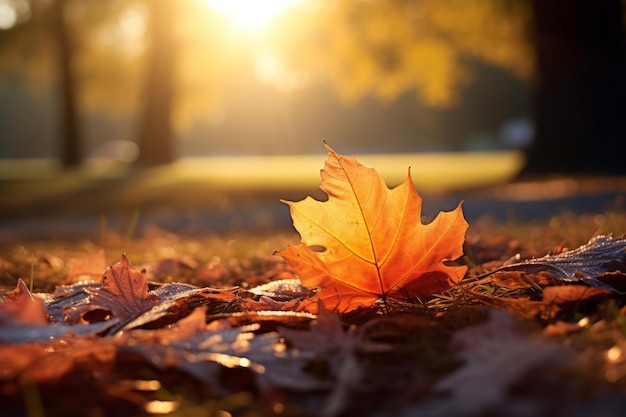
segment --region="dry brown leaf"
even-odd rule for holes
[[[202,306],[193,310],[193,312],[170,326],[162,329],[154,330],[136,330],[132,333],[133,345],[137,345],[141,344],[148,345],[156,343],[163,345],[168,345],[172,343],[186,338],[190,338],[206,329],[206,318],[207,306]]]
[[[613,288],[619,292],[626,293],[626,272],[620,271],[613,271],[611,272],[602,273],[597,276],[597,280]]]
[[[451,287],[453,281],[460,281],[468,268],[464,266],[451,266],[444,263],[460,258],[465,234],[468,225],[463,216],[461,204],[451,212],[441,212],[430,224],[421,224],[422,200],[415,190],[410,176],[398,187],[389,189],[380,175],[373,169],[364,167],[353,157],[345,157],[336,153],[326,144],[329,155],[321,174],[321,189],[328,194],[328,201],[320,202],[309,197],[299,202],[288,202],[295,227],[301,235],[302,243],[277,253],[284,258],[300,277],[305,287],[320,287],[318,297],[326,308],[344,312],[372,305],[376,300],[389,298],[412,299],[443,291]],[[308,308],[314,308],[316,304],[310,303]]]
[[[249,311],[291,311],[295,310],[299,303],[299,300],[296,299],[287,301],[277,301],[269,297],[265,296],[261,296],[258,301],[251,299],[242,299],[241,304],[243,309]]]
[[[340,361],[340,357],[346,353],[361,352],[382,352],[390,350],[390,346],[386,344],[372,342],[367,339],[361,329],[353,326],[345,330],[339,316],[336,312],[320,308],[316,320],[311,323],[309,330],[305,331],[286,328],[281,328],[279,332],[283,336],[289,340],[295,348],[313,353],[321,358],[330,358],[331,361]]]
[[[344,329],[339,314],[321,307],[317,319],[312,322],[308,331],[280,328],[279,333],[289,341],[291,345],[299,351],[310,355],[319,363],[326,363],[330,374],[334,380],[333,387],[320,414],[324,417],[333,417],[339,415],[349,404],[349,392],[363,382],[362,364],[357,358],[357,354],[388,352],[392,349],[391,345],[372,341],[358,328],[354,326]]]
[[[574,310],[579,307],[582,302],[589,301],[602,301],[608,299],[613,295],[612,291],[603,288],[591,287],[584,285],[573,284],[569,285],[555,285],[544,288],[542,294],[542,300],[537,301],[519,297],[497,297],[470,290],[468,292],[485,304],[508,312],[518,317],[531,319],[550,320],[554,318],[561,313]]]
[[[554,304],[564,307],[572,304],[577,305],[583,301],[589,300],[598,301],[607,299],[611,297],[612,293],[610,290],[602,288],[591,287],[584,285],[560,285],[556,286],[550,286],[543,289],[543,303]]]
[[[468,290],[468,292],[482,303],[489,306],[500,309],[521,318],[547,320],[553,319],[561,310],[559,306],[553,303],[547,303],[543,301],[536,301],[525,298],[507,297],[500,297],[492,296],[475,291]]]
[[[86,368],[95,373],[113,367],[117,345],[121,341],[113,339],[90,338],[67,336],[62,339],[52,343],[47,353],[36,360],[19,376],[21,380],[27,382],[51,382],[59,379],[74,368]]]
[[[114,265],[107,268],[102,278],[102,286],[95,289],[85,288],[85,292],[90,295],[88,302],[68,309],[67,314],[73,322],[83,319],[85,314],[91,311],[101,310],[110,313],[101,318],[106,319],[109,315],[122,321],[131,319],[153,307],[158,301],[158,297],[148,293],[148,284],[145,270],[138,271],[130,263],[126,255],[122,255],[120,261]]]
[[[15,289],[6,295],[2,303],[0,301],[0,313],[6,313],[8,319],[16,321],[23,324],[34,325],[47,325],[48,323],[45,307],[41,298],[33,296],[23,280],[19,279]]]
[[[323,381],[318,381],[304,371],[304,367],[309,358],[305,353],[290,351],[275,332],[254,334],[260,326],[234,327],[226,320],[217,320],[208,325],[204,324],[206,308],[198,308],[191,315],[168,328],[153,331],[135,330],[128,333],[128,341],[119,348],[121,353],[132,353],[141,355],[158,368],[177,368],[190,374],[208,386],[219,395],[227,394],[221,377],[223,368],[248,368],[255,376],[258,390],[267,390],[277,387],[286,387],[293,390],[316,390],[327,387]]]
[[[508,389],[522,377],[536,378],[532,371],[541,373],[552,367],[561,367],[570,363],[572,359],[571,353],[559,345],[524,334],[518,327],[513,317],[502,311],[492,310],[487,322],[457,331],[452,337],[451,346],[458,351],[457,355],[465,361],[465,365],[439,381],[435,386],[436,391],[442,393],[447,392],[448,396],[413,408],[401,416],[425,415],[432,416],[473,416],[489,414],[492,410],[498,416],[497,409],[505,412],[501,415],[518,415],[513,411],[516,404],[514,399],[509,396]],[[543,415],[530,412],[530,415]]]
[[[525,278],[527,277],[527,274],[521,271],[505,271],[498,273],[494,274],[491,278],[492,283],[497,286],[506,288],[511,289],[524,289],[532,287],[532,282]]]
[[[536,258],[519,261],[517,256],[514,262],[510,262],[493,271],[483,274],[483,276],[490,275],[503,271],[522,271],[528,274],[537,274],[541,272],[549,272],[554,278],[563,282],[584,283],[596,287],[604,288],[615,291],[621,290],[598,279],[605,274],[618,271],[626,272],[626,239],[600,235],[591,239],[585,244],[573,250],[565,251],[560,247],[555,250],[555,254],[550,254],[540,258]],[[626,287],[623,282],[613,283],[619,287]]]

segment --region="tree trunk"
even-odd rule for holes
[[[146,70],[143,101],[144,111],[139,134],[139,142],[140,152],[137,164],[145,166],[153,166],[172,162],[174,158],[171,117],[173,78],[174,45],[173,32],[173,13],[176,2],[171,0],[151,0],[146,3],[150,8],[150,50]]]
[[[524,173],[528,174],[565,173],[595,173],[614,174],[626,172],[626,165],[619,151],[626,140],[626,127],[624,110],[626,105],[626,54],[622,7],[620,0],[531,0],[534,10],[534,38],[537,55],[537,80],[535,100],[536,137],[528,151],[528,158]]]
[[[54,33],[58,45],[57,58],[60,81],[61,117],[61,141],[62,145],[61,154],[61,158],[62,164],[65,169],[70,169],[79,166],[81,162],[81,141],[78,116],[77,111],[75,79],[73,68],[74,43],[65,21],[64,12],[66,0],[57,0],[53,2],[53,21]]]

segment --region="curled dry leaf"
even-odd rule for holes
[[[145,270],[139,271],[132,266],[125,254],[121,256],[120,261],[114,265],[107,268],[102,278],[102,285],[98,288],[85,288],[85,292],[89,295],[87,302],[69,308],[68,315],[75,321],[81,320],[88,311],[103,310],[109,312],[112,317],[123,321],[131,319],[153,307],[160,300],[152,294],[148,294],[148,284]]]
[[[6,321],[10,325],[12,320],[17,320],[17,323],[31,325],[44,325],[48,324],[45,307],[41,298],[33,296],[25,283],[22,279],[19,278],[15,289],[6,295],[0,305],[0,321]],[[6,318],[1,316],[6,314]]]
[[[120,353],[133,353],[141,355],[157,367],[162,369],[175,367],[192,375],[208,386],[218,395],[227,395],[221,380],[223,368],[247,368],[255,375],[258,389],[267,390],[276,387],[286,387],[297,390],[323,389],[326,385],[308,375],[303,369],[308,358],[306,354],[295,353],[287,348],[275,332],[255,334],[260,326],[233,327],[227,320],[218,320],[206,325],[205,320],[206,308],[200,307],[187,317],[167,328],[156,331],[136,330],[129,334],[127,343],[120,347]]]
[[[305,287],[320,287],[318,297],[326,308],[344,312],[372,305],[376,300],[389,298],[410,299],[443,291],[462,278],[467,270],[466,266],[452,266],[445,263],[461,257],[465,233],[468,225],[463,216],[461,204],[453,211],[440,213],[430,224],[421,224],[422,199],[415,190],[410,176],[398,187],[390,190],[376,170],[361,165],[355,158],[339,155],[324,143],[329,154],[321,173],[321,189],[328,194],[328,201],[322,202],[309,197],[299,202],[288,202],[294,226],[301,235],[302,243],[297,246],[290,246],[277,254],[284,258],[300,277]],[[314,311],[318,303],[308,303],[307,310]]]
[[[185,317],[192,305],[203,305],[211,315],[221,311],[235,299],[235,295],[229,289],[223,290],[206,287],[200,288],[191,285],[179,283],[171,283],[164,285],[148,294],[153,298],[160,300],[153,307],[146,311],[129,320],[121,327],[113,329],[116,331],[144,326],[150,324],[150,327],[161,327],[178,321],[181,317]]]
[[[567,282],[575,282],[584,283],[596,287],[605,288],[615,291],[619,291],[626,286],[619,278],[624,277],[616,275],[612,277],[605,274],[618,271],[626,272],[626,239],[600,235],[593,238],[587,243],[573,250],[563,252],[558,248],[555,255],[550,254],[543,257],[509,263],[498,269],[482,275],[484,276],[506,271],[520,271],[530,274],[536,274],[540,272],[549,272],[554,278]],[[600,278],[605,277],[604,282]]]
[[[306,298],[311,297],[315,292],[302,286],[300,279],[294,278],[289,279],[281,279],[257,286],[240,293],[241,298],[240,303],[244,310],[255,311],[263,311],[267,310],[274,311],[287,311],[296,310],[301,301]]]

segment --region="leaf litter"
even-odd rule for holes
[[[143,267],[135,268],[126,255],[107,268],[104,250],[92,244],[82,248],[82,258],[72,251],[46,249],[30,252],[18,247],[2,255],[4,294],[0,307],[0,393],[6,413],[35,416],[38,404],[50,415],[118,414],[335,416],[430,415],[575,415],[575,410],[620,409],[626,388],[626,312],[624,295],[625,241],[608,233],[626,229],[623,214],[606,212],[605,236],[597,233],[598,219],[560,215],[558,230],[571,234],[549,238],[549,226],[539,226],[553,248],[547,256],[534,246],[538,241],[521,238],[531,227],[524,225],[498,233],[498,225],[470,227],[466,240],[452,239],[439,258],[426,262],[450,274],[430,276],[438,283],[430,285],[422,274],[415,274],[417,284],[396,279],[392,267],[376,280],[378,287],[361,289],[356,304],[347,303],[332,279],[313,277],[296,263],[285,264],[262,254],[294,241],[292,234],[247,252],[240,252],[232,237],[182,240],[171,233],[159,240],[151,236],[131,242]],[[336,260],[323,257],[333,248],[327,240],[317,241],[298,228],[304,242],[292,254],[302,253],[317,267],[331,271]],[[345,171],[366,169],[328,149],[331,166],[347,163]],[[31,266],[35,284],[42,292],[31,292],[24,281],[13,277]],[[393,244],[371,240],[372,256],[394,252]],[[327,224],[333,216],[319,213],[333,204],[315,202],[315,218]],[[406,276],[407,261],[397,262],[399,276]],[[340,269],[351,272],[351,259],[342,258]],[[594,238],[585,243],[578,234],[584,229]],[[154,241],[177,250],[154,249]],[[564,249],[563,241],[581,246],[573,250]],[[366,171],[375,184],[381,184],[374,171]],[[413,215],[416,231],[425,226]],[[341,225],[325,226],[325,230],[340,230]],[[404,240],[412,252],[419,247]],[[392,206],[403,208],[404,197]],[[460,205],[454,218],[463,219]],[[252,238],[239,238],[242,247]],[[411,266],[420,254],[409,256]],[[463,235],[468,226],[458,223]],[[366,224],[373,218],[366,214],[363,220]]]

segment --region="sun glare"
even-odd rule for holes
[[[209,6],[218,12],[223,14],[235,24],[243,28],[251,30],[257,30],[262,28],[270,22],[274,18],[282,13],[291,6],[299,3],[303,0],[206,0]]]

